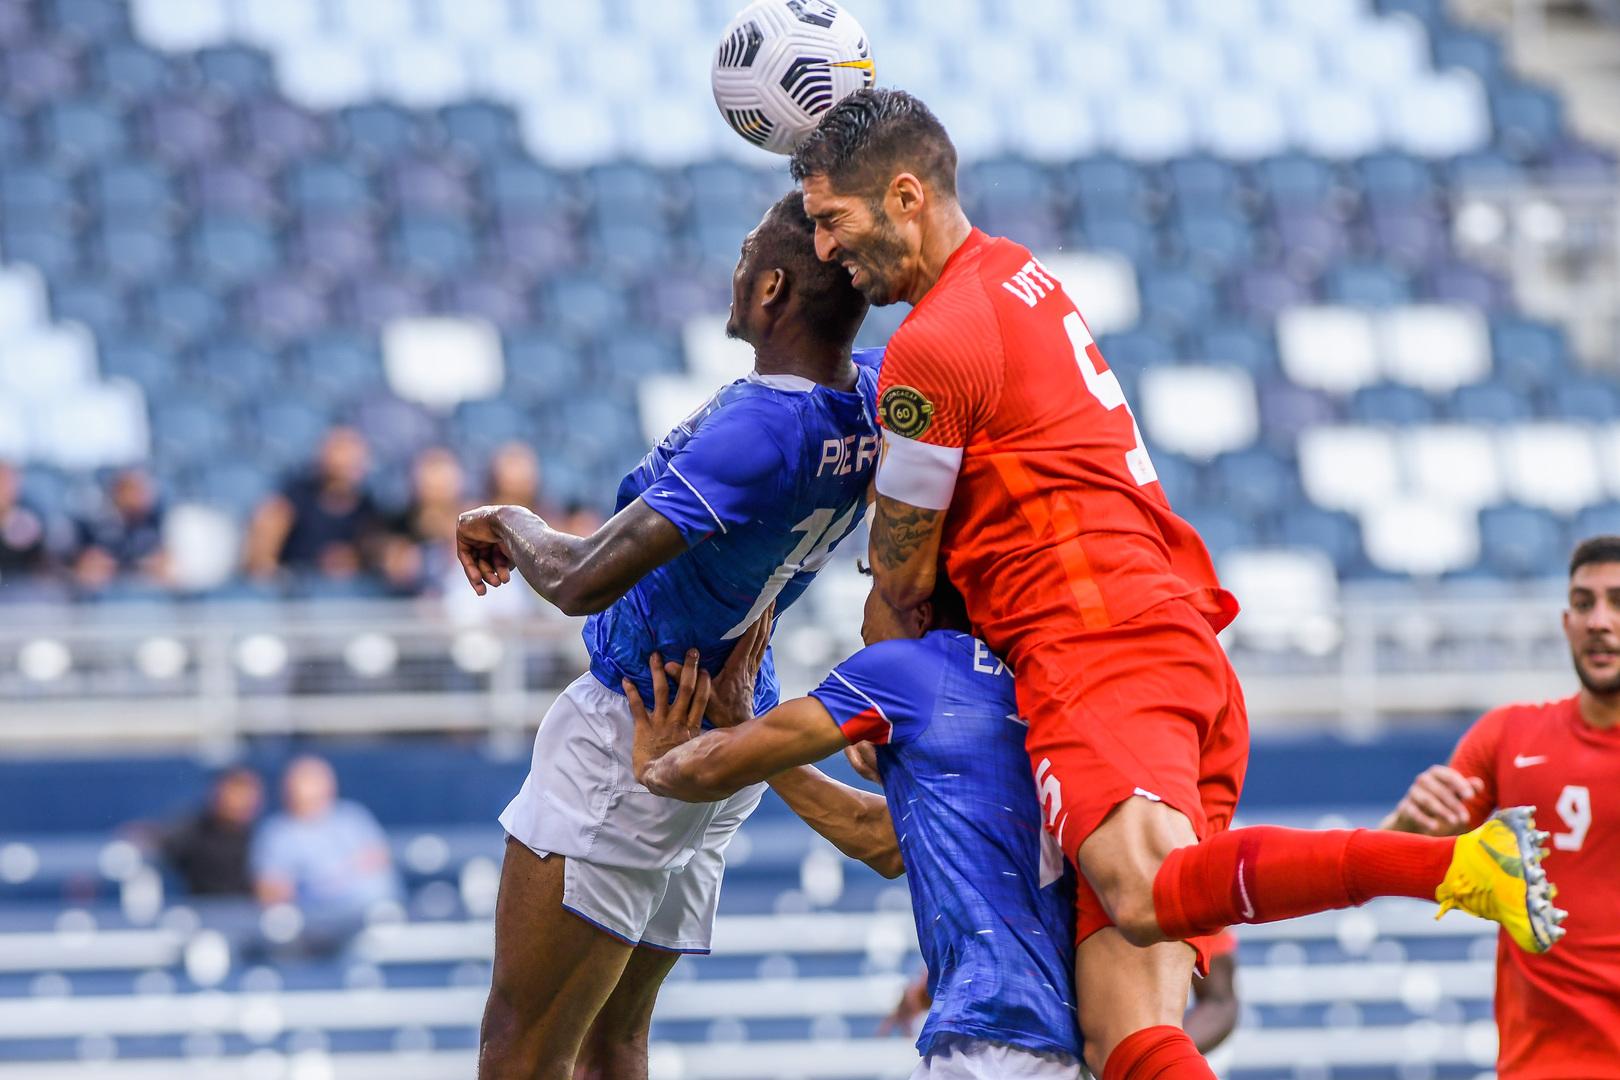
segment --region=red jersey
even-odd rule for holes
[[[885,450],[877,481],[880,494],[926,509],[948,509],[942,546],[947,573],[967,600],[969,615],[988,644],[1016,666],[1031,642],[1113,627],[1166,600],[1185,596],[1219,629],[1231,621],[1238,606],[1219,584],[1208,554],[1193,529],[1171,511],[1117,377],[1110,371],[1080,314],[1058,281],[1022,246],[974,229],[888,343],[879,384],[879,418],[885,430]]]
[[[1483,790],[1470,806],[1476,826],[1496,807],[1533,805],[1538,827],[1552,834],[1544,866],[1559,892],[1555,903],[1569,911],[1565,937],[1548,953],[1534,956],[1516,947],[1503,931],[1498,946],[1495,1008],[1500,1037],[1498,1076],[1503,1080],[1620,1080],[1620,815],[1620,728],[1600,731],[1583,721],[1576,697],[1548,704],[1507,706],[1485,714],[1462,739],[1450,763],[1460,774],[1483,781]]]

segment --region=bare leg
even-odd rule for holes
[[[664,980],[679,958],[679,954],[643,945],[635,948],[610,997],[598,1013],[584,1041],[574,1080],[647,1080],[649,1031],[654,1005]]]
[[[1139,1030],[1162,1026],[1179,1027],[1186,1008],[1194,963],[1194,950],[1184,943],[1168,942],[1144,948],[1130,944],[1115,928],[1105,928],[1087,937],[1076,952],[1076,986],[1087,1067],[1100,1078],[1109,1057],[1121,1041]]]
[[[1156,874],[1172,850],[1197,843],[1197,836],[1190,822],[1179,812],[1164,803],[1133,796],[1122,801],[1079,847],[1079,865],[1121,934],[1129,943],[1143,947],[1167,940],[1155,915],[1153,889]],[[1185,997],[1186,982],[1179,988]]]
[[[496,912],[494,978],[480,1029],[479,1080],[570,1080],[587,1029],[611,994],[632,954],[632,947],[586,923],[562,908],[565,859],[555,855],[542,859],[520,843],[508,837]]]

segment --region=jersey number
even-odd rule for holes
[[[1099,370],[1088,350],[1095,342],[1078,312],[1070,312],[1064,319],[1064,326],[1072,345],[1076,361],[1089,391],[1107,411],[1124,408],[1132,423],[1135,446],[1125,456],[1127,466],[1138,485],[1145,485],[1159,479],[1143,440],[1139,426],[1127,402],[1121,385],[1115,373],[1110,370]]]
[[[1554,834],[1553,839],[1555,849],[1563,851],[1575,851],[1580,849],[1592,824],[1592,811],[1590,791],[1586,786],[1569,785],[1563,788],[1555,808],[1567,831]]]
[[[829,559],[833,548],[844,533],[861,504],[856,502],[840,516],[835,509],[817,509],[793,528],[793,532],[805,534],[798,543],[764,583],[761,593],[743,619],[723,636],[723,640],[730,640],[740,636],[756,621],[766,608],[799,572],[817,572]]]

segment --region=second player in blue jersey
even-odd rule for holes
[[[747,721],[749,692],[731,685],[748,664],[728,664],[706,713],[719,724],[742,723],[698,735],[700,681],[690,657],[674,703],[660,687],[661,706],[649,713],[637,691],[630,700],[638,719],[637,774],[650,789],[682,799],[716,799],[767,776],[791,807],[846,852],[886,870],[891,847],[903,861],[934,1003],[917,1044],[923,1058],[916,1077],[1002,1076],[1054,1080],[1078,1077],[1081,1048],[1073,992],[1073,876],[1042,824],[1010,673],[985,645],[967,633],[960,597],[945,582],[928,603],[908,614],[869,602],[862,631],[868,646],[838,666],[812,693]],[[874,743],[888,811],[880,823],[867,811],[863,795],[802,766],[861,741]]]

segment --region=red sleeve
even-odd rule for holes
[[[1480,824],[1496,808],[1498,798],[1497,775],[1497,756],[1504,724],[1511,710],[1507,708],[1499,708],[1486,713],[1462,737],[1452,755],[1450,767],[1465,777],[1478,779],[1483,785],[1479,794],[1469,802],[1471,825]]]
[[[950,306],[930,314],[930,319],[905,325],[889,341],[879,379],[878,415],[885,432],[932,445],[953,448],[964,448],[975,431],[989,420],[999,402],[1002,370],[1000,340],[995,330],[994,314],[987,304],[981,318],[957,317]],[[947,303],[954,298],[939,297]]]

